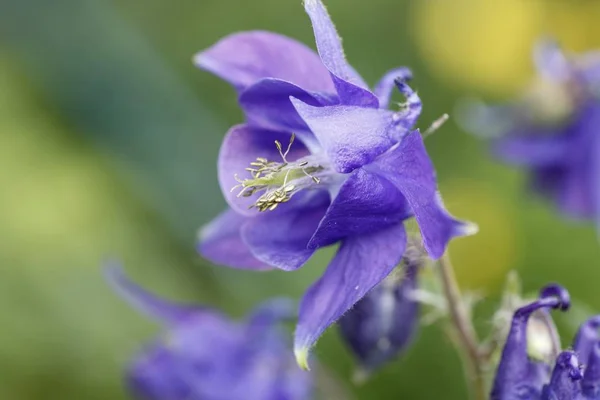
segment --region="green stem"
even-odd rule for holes
[[[439,266],[438,270],[442,284],[444,296],[446,298],[451,324],[454,329],[458,344],[461,349],[468,379],[472,398],[475,400],[486,400],[488,396],[485,381],[485,362],[480,351],[479,341],[471,320],[469,313],[465,306],[456,278],[453,266],[447,253],[439,260]]]

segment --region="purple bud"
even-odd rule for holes
[[[588,362],[586,366],[582,383],[582,390],[585,398],[591,400],[600,400],[600,342],[596,341],[588,357]]]
[[[575,353],[571,351],[564,351],[557,358],[550,382],[544,387],[541,400],[578,400],[581,393],[581,380],[583,377],[579,361]]]
[[[598,330],[600,327],[600,314],[589,319],[581,325],[573,342],[573,348],[576,353],[583,364],[588,364],[588,359],[594,347],[600,339],[598,334]]]
[[[400,268],[394,271],[381,283],[369,292],[349,311],[338,321],[342,337],[357,358],[364,373],[372,371],[399,354],[404,349],[408,346],[418,325],[419,304],[413,297],[411,293],[417,289],[417,279],[418,271],[424,260],[423,253],[415,247],[410,247],[405,254]]]
[[[548,380],[550,372],[550,366],[544,363],[530,360],[527,353],[527,325],[532,314],[538,310],[556,309],[567,310],[570,304],[570,297],[566,289],[558,285],[549,285],[542,289],[540,296],[537,300],[516,310],[514,314],[509,332],[498,367],[491,394],[491,400],[535,400],[539,399],[544,385]]]

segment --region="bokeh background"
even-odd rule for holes
[[[131,310],[106,287],[101,274],[102,259],[120,257],[130,275],[148,288],[175,299],[205,302],[239,317],[266,296],[288,294],[297,298],[320,273],[332,251],[321,252],[299,272],[250,273],[210,265],[195,253],[196,230],[225,207],[216,179],[216,155],[225,130],[242,119],[232,88],[217,78],[192,66],[191,56],[233,30],[264,29],[280,32],[313,45],[311,28],[299,0],[52,0],[0,0],[0,400],[127,399],[122,383],[122,370],[129,357],[158,332],[156,326]],[[475,96],[496,102],[514,96],[532,75],[530,48],[539,35],[555,35],[566,48],[575,52],[600,46],[600,2],[593,0],[327,0],[327,4],[344,42],[348,59],[373,84],[384,71],[403,64],[413,68],[425,109],[419,125],[423,128],[446,111],[452,115],[460,99]],[[485,143],[461,131],[453,119],[426,142],[439,173],[440,185],[448,208],[456,215],[479,223],[479,235],[454,242],[450,247],[461,285],[489,296],[476,314],[484,330],[508,269],[518,269],[526,289],[532,291],[548,281],[560,281],[570,288],[577,303],[600,312],[600,244],[592,225],[563,219],[543,200],[532,198],[523,190],[524,174],[490,160]],[[438,326],[423,327],[413,347],[359,388],[351,385],[352,361],[332,328],[320,342],[314,353],[357,399],[465,399],[458,358]],[[566,345],[581,314],[558,317]]]

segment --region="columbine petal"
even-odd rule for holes
[[[237,90],[241,91],[263,78],[275,78],[291,82],[310,91],[319,91],[329,93],[335,93],[335,88],[328,71],[323,65],[317,54],[311,49],[297,41],[279,34],[262,31],[251,31],[232,34],[222,39],[211,47],[197,54],[193,59],[196,65],[215,74],[231,83]]]
[[[325,273],[307,292],[301,301],[298,323],[295,334],[294,348],[297,360],[300,366],[308,368],[308,352],[325,329],[337,320],[369,291],[386,277],[401,260],[406,244],[406,234],[402,223],[391,227],[369,235],[352,237],[343,241],[338,252],[329,265]]]
[[[598,332],[600,328],[600,315],[591,318],[584,322],[580,327],[573,342],[573,349],[577,354],[582,363],[587,364],[593,348],[597,344],[600,339]]]
[[[374,94],[379,100],[379,108],[388,108],[391,96],[393,91],[396,86],[395,83],[397,80],[404,81],[410,80],[412,77],[412,73],[410,69],[406,67],[401,67],[392,70],[386,73],[380,80],[377,84],[374,89]]]
[[[597,173],[594,169],[597,157],[594,147],[597,139],[589,136],[579,138],[579,144],[573,147],[579,150],[576,152],[572,150],[569,154],[568,163],[563,173],[558,194],[558,201],[560,209],[566,214],[576,218],[590,218],[596,214],[598,204],[595,197],[597,193],[598,181],[598,177]],[[590,122],[587,128],[595,134],[598,124]]]
[[[590,90],[592,94],[596,95],[600,94],[600,51],[596,50],[587,53],[581,56],[577,59],[575,61],[578,67],[581,68],[581,74],[586,83],[590,86]]]
[[[174,400],[185,400],[194,399],[190,386],[186,383],[178,371],[179,367],[176,359],[172,353],[162,345],[157,345],[148,348],[134,360],[128,369],[127,376],[127,384],[132,392],[144,399],[159,400],[165,399]]]
[[[600,399],[600,342],[595,342],[588,358],[587,357],[587,362],[584,362],[585,366],[585,370],[582,385],[582,389],[585,400],[596,400]]]
[[[241,235],[241,226],[250,218],[241,215],[230,209],[223,212],[209,223],[202,227],[199,233],[199,240],[197,248],[201,255],[212,262],[219,265],[224,265],[235,268],[257,270],[267,270],[272,268],[272,267],[256,259],[242,240]]]
[[[589,176],[591,182],[587,183],[591,186],[591,194],[593,210],[595,217],[595,221],[598,232],[600,235],[600,157],[598,156],[600,153],[600,136],[597,131],[600,123],[600,109],[596,115],[597,121],[589,127],[594,130],[595,130],[592,141],[591,152],[593,155],[590,162],[591,166]]]
[[[327,192],[309,193],[305,196],[296,196],[284,207],[249,220],[242,229],[242,238],[256,257],[265,263],[284,270],[293,270],[298,268],[306,262],[314,253],[314,249],[307,248],[307,244],[315,231],[327,208],[329,202]],[[296,203],[306,203],[301,206]]]
[[[342,104],[352,105],[377,108],[379,104],[377,97],[368,90],[368,86],[352,67],[347,63],[344,53],[341,42],[335,27],[326,9],[320,0],[305,0],[304,5],[312,23],[318,52],[324,65],[330,72],[334,83],[341,100]]]
[[[413,129],[422,111],[422,103],[420,98],[416,92],[403,80],[396,79],[395,84],[396,86],[407,101],[402,104],[403,108],[401,110],[394,114],[393,118],[395,127],[394,134],[396,138],[402,138]]]
[[[529,133],[525,136],[512,136],[500,139],[494,144],[494,153],[499,157],[505,161],[512,164],[536,167],[542,167],[562,162],[569,151],[570,139],[563,136],[554,136],[539,134],[538,135]]]
[[[572,77],[573,69],[568,59],[557,44],[557,43],[551,40],[543,40],[538,43],[534,50],[534,62],[538,71],[545,79],[557,81],[566,81]]]
[[[293,132],[301,138],[305,144],[315,141],[314,137],[303,120],[290,102],[290,96],[297,98],[308,104],[315,106],[332,105],[339,102],[336,96],[317,92],[309,92],[289,82],[271,78],[266,78],[259,81],[240,94],[239,103],[245,112],[250,123],[268,129]]]
[[[248,319],[248,325],[252,330],[269,328],[283,320],[290,320],[294,318],[296,314],[296,306],[295,302],[287,298],[275,298],[264,302],[255,309]]]
[[[124,275],[120,266],[113,266],[106,267],[105,272],[105,279],[113,289],[117,293],[139,311],[152,318],[168,324],[176,323],[195,314],[201,313],[203,309],[200,307],[173,303],[156,296],[142,288],[130,280]]]
[[[581,383],[582,375],[579,361],[575,353],[570,351],[564,351],[558,357],[549,384],[545,386],[540,400],[577,400],[581,394]]]
[[[240,178],[251,177],[245,169],[258,157],[263,157],[269,160],[280,160],[280,155],[274,143],[277,140],[284,144],[290,141],[291,134],[284,133],[250,127],[246,125],[238,125],[231,128],[224,139],[220,151],[218,162],[219,183],[229,205],[236,211],[244,215],[256,215],[256,210],[248,208],[256,201],[255,197],[238,196],[240,190],[231,190],[240,183],[235,178],[236,174]],[[297,140],[288,155],[288,160],[294,160],[308,153],[305,147]]]
[[[424,246],[430,257],[436,259],[442,256],[448,243],[453,237],[476,233],[477,226],[454,219],[444,208],[436,187],[435,174],[432,164],[426,152],[422,138],[418,131],[414,131],[409,134],[395,147],[378,158],[368,169],[385,177],[396,186],[406,199],[411,207],[422,234]]]
[[[376,157],[388,149],[394,142],[391,131],[393,122],[391,112],[385,110],[348,106],[313,107],[297,99],[292,98],[292,103],[300,115],[310,128],[327,154],[337,172],[348,173],[359,167],[369,163]]]
[[[369,233],[374,230],[395,224],[409,217],[411,213],[410,209],[404,197],[388,180],[376,174],[371,173],[362,168],[354,171],[342,185],[309,243],[308,247],[314,249],[332,244],[345,237]]]
[[[568,163],[563,176],[561,191],[559,195],[559,203],[562,210],[573,217],[580,218],[600,217],[598,211],[600,207],[600,192],[598,183],[600,176],[600,163],[597,156],[597,152],[600,148],[600,141],[598,133],[598,126],[600,126],[600,102],[591,102],[581,110],[580,117],[571,127],[571,150],[566,159]]]

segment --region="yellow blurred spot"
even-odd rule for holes
[[[432,70],[450,83],[498,94],[510,94],[517,90],[526,82],[532,71],[531,58],[531,49],[541,30],[543,14],[542,1],[506,0],[454,0],[452,1],[412,1],[414,28],[418,47]]]
[[[547,16],[543,27],[544,31],[555,35],[563,46],[571,51],[580,52],[599,48],[600,42],[600,2],[596,1],[557,2],[552,1],[547,3]]]
[[[505,278],[507,272],[514,267],[516,248],[516,228],[513,223],[512,208],[507,202],[502,200],[502,194],[492,186],[488,186],[482,183],[471,181],[454,181],[443,184],[442,191],[446,205],[452,213],[459,218],[475,222],[479,227],[479,233],[473,236],[453,241],[450,247],[450,254],[460,282],[463,287],[477,290],[481,289],[488,293],[498,290]]]
[[[542,37],[554,37],[565,49],[580,52],[600,47],[600,1],[573,1],[475,0],[455,0],[451,1],[413,1],[413,27],[418,47],[427,63],[434,72],[449,83],[470,89],[498,95],[511,94],[521,89],[533,72],[531,57],[533,44]]]

